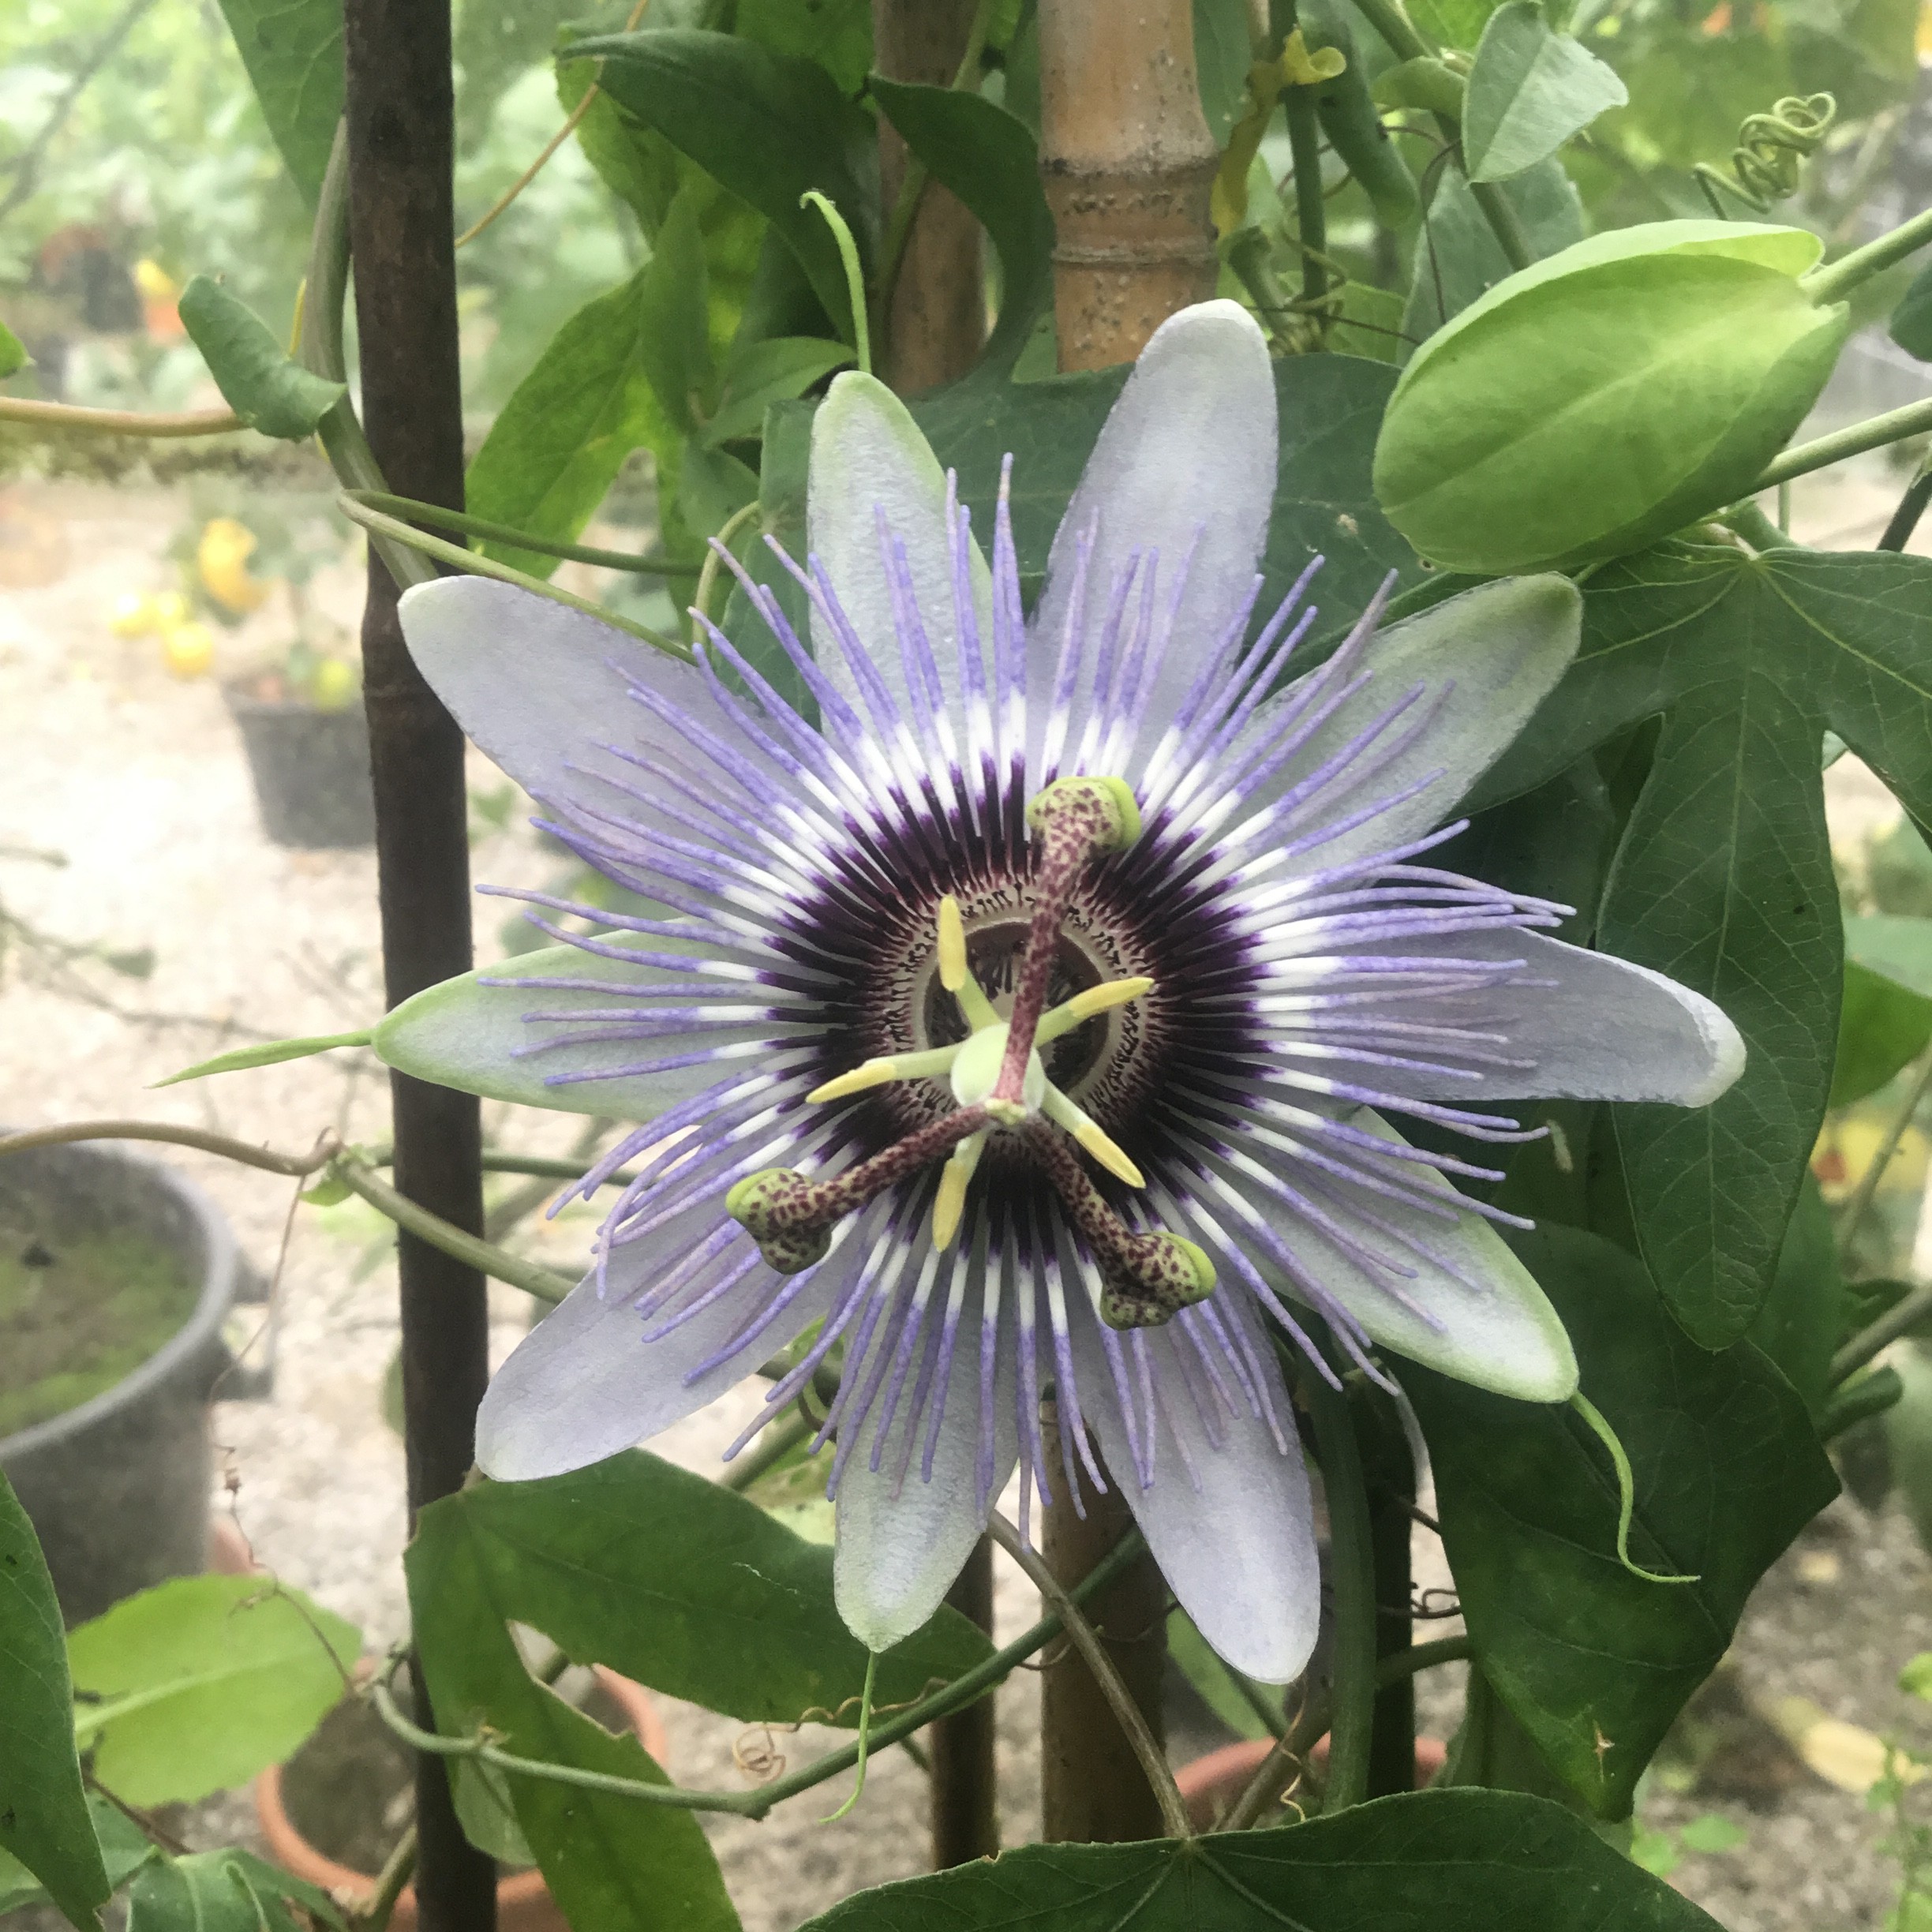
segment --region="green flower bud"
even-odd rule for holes
[[[1800,279],[1822,253],[1819,239],[1805,230],[1766,225],[1679,219],[1617,230],[1585,241],[1501,282],[1425,342],[1406,368],[1386,412],[1374,459],[1374,490],[1388,519],[1425,559],[1457,571],[1494,575],[1563,568],[1636,550],[1743,496],[1807,415],[1830,372],[1849,327],[1847,305],[1816,304]]]

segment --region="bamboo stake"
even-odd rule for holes
[[[1181,307],[1212,295],[1218,272],[1208,198],[1218,158],[1200,105],[1189,0],[1151,0],[1127,7],[1099,0],[1040,0],[1043,183],[1056,222],[1055,313],[1061,369],[1096,369],[1133,359],[1160,322]]]
[[[367,440],[386,486],[414,499],[462,508],[463,457],[453,248],[452,89],[449,0],[345,0],[349,217]],[[378,882],[387,998],[391,1005],[472,964],[462,736],[409,657],[400,627],[396,582],[373,550],[361,633],[377,823]],[[474,1459],[474,1417],[487,1378],[487,1307],[482,1275],[406,1231],[398,1235],[406,1464],[410,1512],[459,1488]],[[406,1197],[470,1233],[482,1232],[479,1108],[475,1099],[392,1074],[395,1187]],[[417,1764],[417,1903],[422,1932],[490,1932],[495,1921],[496,1864],[469,1843],[457,1821],[442,1761],[424,1753]],[[419,1690],[418,1716],[427,1728],[435,1722]]]

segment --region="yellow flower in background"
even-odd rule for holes
[[[232,616],[242,616],[259,608],[269,593],[271,585],[249,575],[245,564],[258,544],[255,534],[234,519],[219,517],[211,519],[204,530],[197,548],[197,565],[201,582],[211,597]]]
[[[116,597],[108,609],[107,627],[114,638],[130,641],[169,631],[188,620],[189,608],[186,599],[176,591],[125,592]]]
[[[197,621],[179,623],[167,631],[163,642],[163,661],[167,670],[175,677],[189,680],[205,676],[212,669],[215,648],[214,635],[207,624]]]
[[[182,291],[180,286],[152,259],[143,258],[136,264],[133,271],[133,277],[140,294],[148,299],[172,303],[177,301]]]

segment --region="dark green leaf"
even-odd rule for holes
[[[1920,361],[1932,361],[1932,268],[1926,268],[1915,275],[1890,317],[1888,331],[1893,341]]]
[[[631,209],[646,240],[653,240],[679,185],[677,152],[664,138],[624,111],[601,87],[578,122],[577,140],[605,184]],[[567,58],[568,35],[557,66],[557,92],[566,114],[576,110],[597,73],[596,62]]]
[[[1214,1716],[1239,1737],[1255,1739],[1271,1735],[1230,1669],[1209,1646],[1185,1612],[1178,1608],[1170,1612],[1166,1627],[1169,1654],[1176,1667]]]
[[[1374,500],[1368,477],[1376,430],[1395,375],[1387,366],[1344,355],[1289,358],[1274,365],[1280,432],[1279,479],[1264,560],[1263,607],[1280,597],[1317,551],[1327,559],[1312,593],[1323,609],[1323,635],[1350,624],[1390,569],[1415,572],[1414,556],[1386,522]],[[915,402],[912,410],[943,464],[958,469],[961,499],[972,507],[975,533],[989,542],[1002,456],[1013,454],[1013,516],[1020,574],[1032,590],[1040,581],[1055,528],[1126,372],[1118,370],[1017,384],[968,380]]]
[[[222,7],[269,129],[290,174],[312,206],[317,197],[344,100],[343,17],[342,0],[221,0]]]
[[[873,39],[871,0],[736,0],[733,24],[736,34],[777,54],[808,57],[827,70],[841,93],[849,95],[859,92],[872,64]]]
[[[1412,344],[1421,342],[1511,272],[1511,265],[1459,170],[1451,165],[1442,170],[1415,253],[1410,290],[1402,329]],[[1582,201],[1559,160],[1552,156],[1499,186],[1501,193],[1515,208],[1539,257],[1548,257],[1584,238]]]
[[[686,440],[679,467],[679,504],[680,514],[693,534],[706,540],[718,535],[732,517],[758,498],[758,477],[744,463],[727,452],[694,439]],[[743,549],[742,542],[734,537],[733,548]]]
[[[178,302],[181,320],[202,355],[225,399],[242,421],[265,436],[300,441],[313,434],[324,416],[346,394],[346,386],[316,375],[292,360],[268,328],[244,303],[205,275],[192,278]]]
[[[333,1900],[320,1889],[278,1870],[245,1850],[226,1848],[149,1863],[139,1872],[129,1893],[128,1932],[303,1932],[304,1922],[289,1909],[290,1901],[301,1904],[316,1923],[339,1926],[343,1921]]]
[[[1743,1080],[1702,1117],[1618,1109],[1645,1252],[1672,1306],[1713,1343],[1743,1332],[1763,1289],[1822,1118],[1837,1038],[1834,889],[1825,840],[1817,743],[1826,726],[1843,737],[1916,816],[1932,816],[1932,684],[1922,640],[1932,631],[1932,564],[1886,552],[1822,553],[1792,545],[1753,556],[1733,545],[1671,543],[1602,567],[1586,583],[1584,642],[1578,661],[1523,737],[1479,788],[1474,803],[1512,795],[1639,720],[1663,713],[1668,721],[1605,919],[1606,943],[1710,990],[1744,1032],[1750,1059]],[[1720,886],[1735,919],[1722,934],[1710,925]],[[1648,905],[1668,925],[1638,930]],[[1662,835],[1676,856],[1637,846]]]
[[[486,1723],[515,1754],[656,1783],[664,1774],[632,1735],[614,1736],[530,1676],[506,1623],[527,1619],[533,1596],[543,1604],[586,1593],[572,1580],[560,1590],[541,1548],[528,1562],[475,1522],[470,1506],[492,1485],[440,1500],[424,1511],[405,1559],[417,1653],[441,1729],[462,1735]],[[519,1828],[567,1920],[582,1927],[624,1927],[627,1932],[736,1932],[738,1922],[696,1814],[520,1776],[507,1779]],[[614,1595],[601,1607],[605,1618],[620,1623],[629,1612],[652,1613],[651,1600]],[[555,1485],[509,1485],[511,1492]]]
[[[694,183],[680,189],[670,205],[656,239],[651,259],[637,276],[638,306],[635,335],[638,355],[667,421],[683,434],[694,432],[712,402],[715,377],[709,338],[707,275],[699,212],[706,193]]]
[[[118,1890],[140,1865],[157,1854],[154,1845],[127,1815],[102,1796],[89,1794],[86,1803],[98,1842],[110,1891]],[[24,1905],[51,1904],[48,1893],[27,1869],[5,1851],[0,1849],[0,1915]]]
[[[501,410],[469,467],[465,485],[470,513],[559,541],[574,541],[602,500],[627,455],[642,446],[676,445],[647,373],[643,286],[652,268],[649,263],[630,282],[590,301],[565,322]],[[557,567],[557,558],[492,544],[486,553],[531,575],[546,578]]]
[[[1140,1844],[1043,1844],[859,1894],[811,1922],[804,1932],[902,1932],[942,1926],[946,1932],[1432,1932],[1481,1926],[1483,1932],[1715,1932],[1713,1920],[1601,1841],[1584,1820],[1545,1800],[1498,1792],[1455,1789],[1383,1799],[1295,1827]]]
[[[1848,1310],[1833,1222],[1815,1180],[1807,1174],[1785,1236],[1769,1292],[1749,1334],[1749,1339],[1773,1361],[1797,1391],[1815,1418],[1829,1398],[1830,1359],[1844,1337]]]
[[[1246,85],[1250,64],[1255,57],[1251,45],[1251,28],[1246,0],[1193,0],[1193,35],[1200,97],[1210,137],[1218,150],[1226,148],[1233,125],[1245,112]]]
[[[585,39],[572,44],[573,58],[605,57],[602,88],[624,109],[658,132],[734,193],[767,216],[793,249],[829,313],[848,329],[852,323],[844,271],[831,232],[821,215],[799,204],[806,189],[816,189],[829,197],[852,228],[864,260],[878,223],[870,123],[841,94],[825,69],[810,60],[779,55],[728,35],[693,29],[668,29]]]
[[[757,339],[736,347],[725,373],[724,392],[716,414],[702,427],[702,440],[712,447],[734,440],[758,437],[763,431],[766,412],[773,403],[794,400],[823,376],[852,361],[852,350],[841,343],[812,337],[781,336]]]
[[[1884,1087],[1932,1042],[1932,1000],[1859,963],[1852,934],[1848,930],[1843,995],[1837,1057],[1828,1105],[1834,1109],[1848,1106]]]
[[[352,1032],[268,1042],[236,1049],[208,1059],[152,1084],[157,1088],[224,1073],[275,1065],[340,1047],[367,1046],[372,1036],[368,1028]]]
[[[96,1924],[96,1911],[111,1889],[83,1792],[73,1729],[71,1691],[61,1619],[51,1581],[34,1530],[3,1473],[0,1473],[0,1849],[31,1871],[72,1923],[83,1927]]]
[[[0,323],[0,380],[11,376],[28,364],[30,358],[20,340],[4,323]]]
[[[530,1482],[480,1485],[436,1507],[455,1525],[441,1534],[445,1546],[461,1533],[469,1564],[486,1577],[490,1598],[504,1616],[539,1628],[578,1663],[600,1662],[662,1691],[751,1722],[796,1720],[808,1710],[836,1711],[859,1696],[868,1653],[846,1630],[833,1604],[830,1549],[803,1541],[745,1498],[639,1451],[620,1455],[571,1475]],[[917,1698],[932,1679],[957,1676],[988,1654],[985,1637],[956,1612],[944,1609],[930,1626],[880,1657],[874,1699],[886,1705]],[[838,1721],[856,1723],[856,1701]]]
[[[1036,144],[1030,129],[1005,110],[969,92],[892,81],[875,77],[871,90],[889,120],[934,178],[955,193],[984,227],[998,255],[1002,276],[999,315],[985,350],[985,362],[1003,371],[1016,362],[1037,320],[1050,301],[1054,223],[1040,185]]]
[[[1616,1555],[1617,1485],[1603,1446],[1567,1408],[1514,1403],[1407,1365],[1399,1370],[1428,1440],[1446,1550],[1481,1669],[1552,1765],[1600,1816],[1627,1816],[1636,1780],[1684,1702],[1723,1655],[1752,1586],[1837,1489],[1797,1393],[1760,1352],[1743,1342],[1713,1355],[1696,1346],[1670,1320],[1642,1264],[1605,1241],[1572,1230],[1550,1226],[1518,1237],[1518,1250],[1551,1297],[1575,1343],[1584,1391],[1616,1429],[1631,1461],[1637,1496],[1629,1548],[1634,1563],[1661,1574],[1696,1575],[1694,1585],[1657,1584],[1631,1574]]]
[[[1468,80],[1462,120],[1463,148],[1471,182],[1498,182],[1519,174],[1547,158],[1606,110],[1625,104],[1629,96],[1616,73],[1571,36],[1553,30],[1537,0],[1504,0],[1485,24]]]
[[[209,1575],[175,1578],[125,1600],[71,1634],[68,1649],[76,1690],[88,1694],[74,1713],[73,1729],[102,1784],[135,1806],[193,1801],[215,1790],[237,1786],[292,1754],[346,1692],[346,1673],[361,1652],[360,1634],[352,1625],[294,1591],[259,1576]]]
[[[1410,10],[1417,24],[1431,38],[1448,47],[1472,50],[1477,46],[1485,24],[1498,0],[1415,0]]]

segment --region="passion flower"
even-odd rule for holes
[[[474,577],[410,590],[402,618],[414,659],[477,743],[538,799],[556,837],[668,916],[618,917],[528,893],[560,947],[425,992],[383,1023],[376,1044],[393,1065],[489,1095],[641,1121],[583,1179],[584,1193],[634,1162],[586,1279],[522,1344],[491,1385],[478,1419],[479,1462],[504,1480],[564,1472],[620,1451],[707,1402],[789,1343],[804,1343],[765,1403],[768,1421],[832,1365],[838,1603],[856,1633],[883,1649],[932,1614],[1017,1467],[1026,1499],[1118,1482],[1181,1600],[1222,1656],[1262,1680],[1292,1678],[1313,1644],[1320,1600],[1309,1485],[1275,1350],[1314,1310],[1371,1374],[1382,1347],[1526,1400],[1562,1400],[1576,1382],[1570,1344],[1542,1292],[1454,1178],[1485,1170],[1406,1143],[1383,1116],[1409,1115],[1494,1143],[1522,1130],[1477,1103],[1537,1094],[1703,1103],[1740,1067],[1738,1035],[1709,1002],[1652,973],[1544,937],[1560,910],[1429,866],[1455,801],[1518,732],[1576,649],[1578,593],[1555,578],[1486,586],[1383,631],[1372,608],[1320,666],[1296,676],[1305,582],[1256,627],[1256,571],[1277,472],[1275,389],[1261,334],[1237,305],[1187,310],[1154,336],[1105,426],[1057,537],[1039,608],[1025,617],[1004,486],[987,568],[955,492],[900,402],[869,376],[841,376],[816,415],[808,485],[810,642],[764,590],[743,586],[814,706],[805,716],[714,627],[688,663],[540,597]],[[585,913],[608,930],[570,939],[546,913]],[[1061,1424],[1050,1457],[1040,1413],[1050,1392]]]

